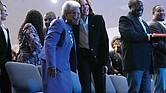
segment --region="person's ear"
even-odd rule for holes
[[[134,5],[130,7],[132,8],[130,9],[135,10],[136,6],[135,7]]]
[[[135,6],[133,4],[130,8],[130,12],[133,12],[135,10]]]
[[[154,16],[154,11],[152,13]]]

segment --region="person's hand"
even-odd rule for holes
[[[48,76],[52,78],[54,78],[56,76],[57,72],[56,73],[56,68],[52,67],[49,67],[48,70]]]
[[[152,36],[154,34],[150,34],[150,45],[151,43],[152,47],[155,47],[153,48],[157,47],[158,43],[158,41],[156,37]]]
[[[108,67],[106,66],[102,66],[102,71],[103,75],[106,75],[108,71]]]

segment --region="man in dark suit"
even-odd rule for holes
[[[145,21],[142,20],[141,17],[142,16],[144,7],[143,6],[143,2],[140,0],[129,0],[129,1],[128,5],[130,10],[127,16],[121,16],[119,20],[119,30],[121,37],[122,43],[121,48],[122,46],[122,58],[124,62],[126,73],[127,71],[127,77],[129,88],[128,93],[151,93],[151,80],[150,69],[152,61],[152,49],[150,43],[150,37],[149,30],[148,26]]]
[[[96,15],[93,13],[91,8],[87,0],[76,0],[80,3],[81,7],[81,17],[79,26],[76,27],[72,27],[74,28],[74,34],[76,41],[77,52],[78,58],[78,72],[80,81],[82,88],[82,93],[91,93],[91,76],[92,74],[95,86],[95,92],[98,93],[105,93],[105,78],[103,77],[106,73],[106,70],[108,70],[109,58],[109,49],[108,38],[103,17],[100,15]]]
[[[49,27],[52,20],[56,19],[56,16],[54,12],[52,11],[47,12],[44,16],[44,22],[46,29],[45,27],[43,31],[44,35],[45,37],[48,31],[48,27]]]
[[[1,93],[12,93],[11,90],[11,86],[8,74],[6,70],[5,65],[7,61],[11,61],[12,59],[11,50],[11,46],[9,36],[9,32],[7,28],[3,26],[5,25],[2,24],[2,21],[5,21],[7,16],[8,16],[7,10],[6,9],[6,5],[2,4],[1,0],[0,3],[0,11],[1,9],[0,14],[1,12],[0,17],[0,64],[1,76],[0,76],[1,78],[0,83],[1,89]]]
[[[166,77],[165,79],[166,75],[166,38],[164,37],[165,38],[160,37],[159,39],[159,37],[154,39],[153,43],[155,43],[154,49],[154,53],[153,57],[154,61],[154,92],[157,93],[165,93],[166,91]],[[151,32],[152,33],[162,33],[166,34],[166,26],[164,21],[165,19],[165,14],[163,6],[159,5],[155,5],[157,6],[154,6],[153,11],[153,19],[149,25]]]

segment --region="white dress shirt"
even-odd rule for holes
[[[166,27],[166,23],[163,21],[158,21],[165,29]]]
[[[146,33],[147,33],[145,25],[144,25],[141,17],[139,17],[139,20],[145,32]]]
[[[5,36],[6,42],[8,42],[8,34],[6,30],[4,25],[2,24],[1,26]]]

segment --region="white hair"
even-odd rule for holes
[[[75,8],[80,8],[80,4],[78,2],[74,1],[67,1],[62,5],[62,9],[61,13],[63,17],[66,13],[73,11]]]

